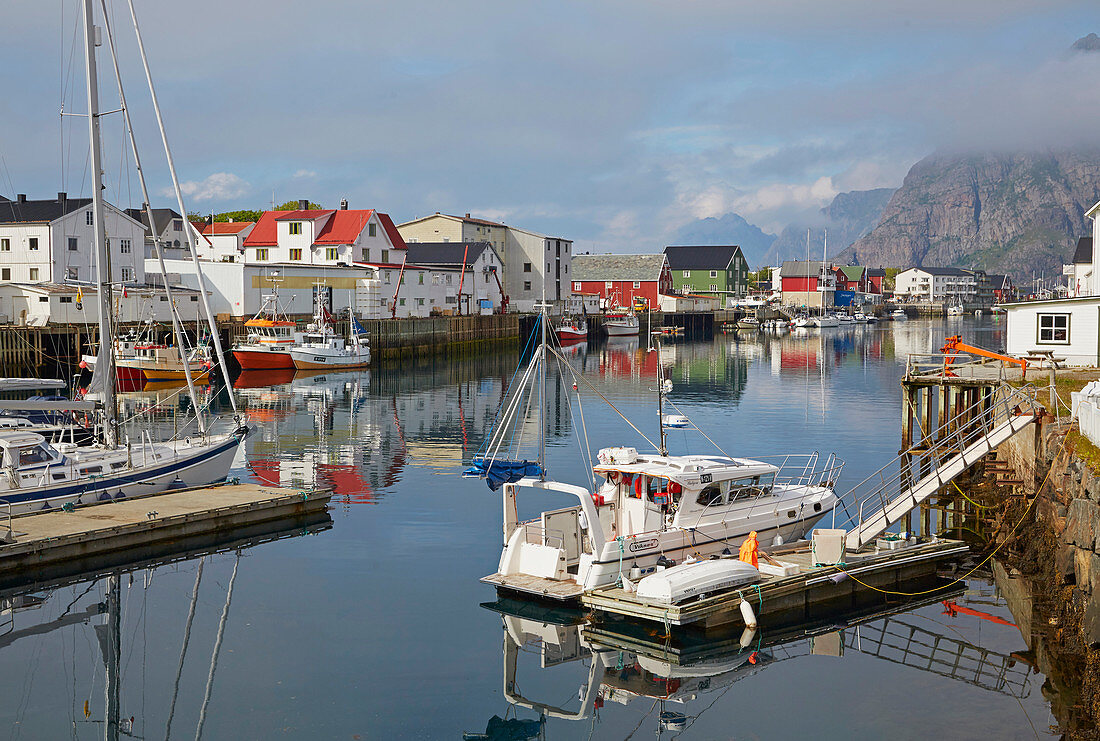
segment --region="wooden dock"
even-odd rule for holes
[[[581,604],[595,613],[613,617],[653,622],[668,626],[694,625],[706,628],[744,624],[740,609],[742,600],[747,600],[761,624],[789,623],[808,619],[817,611],[850,609],[881,600],[883,590],[907,591],[901,586],[924,577],[934,576],[940,564],[956,559],[968,552],[969,547],[960,541],[938,540],[879,552],[849,553],[845,564],[814,567],[808,545],[803,544],[797,549],[772,551],[772,556],[781,562],[798,566],[798,573],[784,577],[767,576],[758,584],[676,605],[647,603],[618,587],[606,587],[581,595]]]
[[[78,507],[71,511],[57,510],[11,517],[12,542],[0,544],[0,587],[26,582],[48,580],[89,568],[92,564],[123,563],[164,549],[230,540],[273,524],[298,524],[304,528],[328,519],[327,506],[332,494],[327,490],[302,491],[249,484],[224,485],[181,490]],[[0,519],[0,525],[6,533],[6,519]]]

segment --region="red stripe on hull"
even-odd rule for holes
[[[260,351],[235,350],[231,352],[243,370],[294,369],[294,364],[289,352],[271,351]]]

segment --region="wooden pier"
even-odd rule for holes
[[[706,628],[744,624],[740,609],[742,601],[747,601],[762,624],[783,624],[808,620],[820,612],[850,609],[881,601],[884,590],[905,592],[904,586],[922,578],[934,577],[939,567],[966,554],[970,547],[958,541],[937,540],[878,552],[849,553],[845,564],[814,567],[808,544],[787,550],[781,548],[770,552],[780,562],[798,566],[798,573],[786,577],[766,576],[760,583],[677,605],[646,602],[618,587],[608,587],[588,592],[581,597],[582,605],[599,615],[651,622],[670,627],[695,626]]]
[[[183,541],[192,545],[242,537],[265,523],[294,521],[306,528],[328,519],[327,506],[332,494],[327,490],[302,491],[249,484],[228,484],[219,486],[186,489],[78,507],[69,511],[61,509],[10,517],[11,541],[0,544],[0,587],[30,581],[43,581],[86,570],[93,564],[124,563],[148,555],[166,546],[178,548]],[[0,519],[1,532],[7,534],[8,519]]]

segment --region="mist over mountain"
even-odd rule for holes
[[[684,245],[739,245],[749,265],[754,268],[760,266],[764,255],[776,238],[774,234],[769,234],[747,221],[739,215],[731,212],[717,218],[712,217],[695,221],[685,225],[677,231],[673,244]]]
[[[887,205],[876,228],[841,253],[836,259],[876,267],[939,266],[970,267],[1011,274],[1018,280],[1041,274],[1060,274],[1062,264],[1071,257],[1077,238],[1091,232],[1084,212],[1100,199],[1100,150],[1074,150],[1037,153],[934,154],[915,163]]]
[[[830,257],[842,252],[874,228],[894,191],[891,187],[864,191],[854,191],[838,194],[830,204],[820,210],[820,219],[811,224],[793,224],[786,227],[771,245],[764,257],[764,264],[771,265],[781,264],[782,260],[806,260],[808,251],[810,259],[820,259],[825,245],[826,235],[828,240],[828,252]],[[807,229],[810,234],[807,251]]]

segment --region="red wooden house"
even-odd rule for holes
[[[652,310],[660,310],[660,294],[671,294],[673,287],[672,275],[664,254],[650,254],[638,255],[618,254],[588,255],[573,255],[571,272],[571,289],[574,294],[599,295],[606,306],[632,307],[636,298],[643,299]]]

